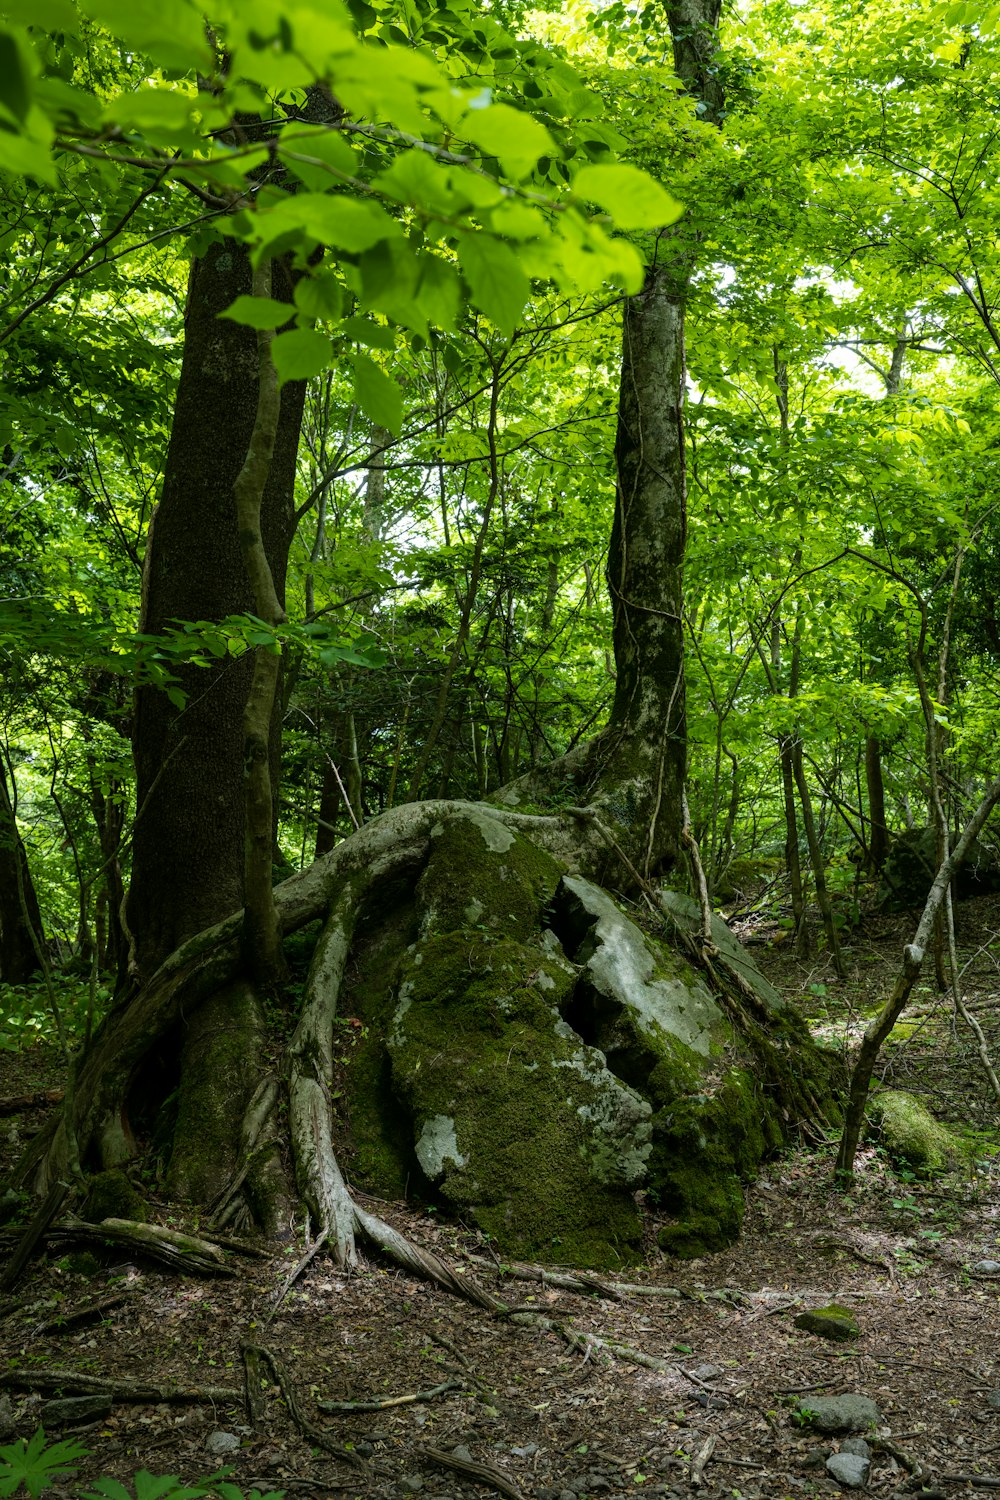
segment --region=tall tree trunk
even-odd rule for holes
[[[244,748],[248,728],[264,737],[271,786],[277,785],[279,712],[264,726],[243,723],[255,671],[255,652],[243,656],[176,670],[187,701],[180,710],[158,689],[144,686],[137,695],[134,742],[137,782],[132,878],[126,909],[134,977],[145,980],[185,939],[243,907],[245,874]],[[257,419],[260,362],[255,332],[218,316],[239,295],[252,292],[252,275],[247,252],[237,241],[218,242],[193,266],[187,305],[185,346],[160,502],[151,529],[144,568],[143,631],[158,634],[174,620],[217,620],[234,613],[259,613],[241,550],[234,487],[245,466]],[[176,1081],[178,1114],[168,1180],[173,1195],[206,1203],[231,1179],[244,1150],[240,1126],[257,1083],[263,1024],[257,995],[240,979],[211,996],[193,1028],[187,1024],[162,1052],[167,1090]],[[282,606],[287,557],[294,526],[293,493],[304,387],[300,382],[283,387],[270,463],[260,499],[259,531],[278,604]],[[274,1228],[283,1214],[284,1192],[274,1155],[263,1151],[249,1174],[266,1222]],[[273,297],[291,302],[292,282],[284,263],[274,263]]]
[[[617,470],[616,505],[606,573],[612,604],[616,686],[609,724],[590,744],[514,784],[501,799],[512,802],[545,793],[555,782],[564,794],[570,788],[613,828],[619,850],[628,852],[632,871],[647,879],[668,870],[679,859],[684,822],[682,808],[686,766],[686,738],[682,598],[686,511],[686,485],[683,408],[685,381],[684,309],[698,250],[698,233],[687,218],[660,232],[642,290],[624,305],[622,360],[615,453]],[[665,10],[672,38],[675,72],[704,122],[720,124],[724,97],[713,62],[721,0],[667,0]],[[610,855],[605,842],[603,858],[596,858],[596,871],[610,879],[613,863],[624,877],[620,854]]]
[[[868,860],[871,870],[876,873],[881,873],[888,855],[889,837],[886,822],[884,785],[880,740],[876,737],[867,734],[865,741],[865,774],[868,798],[869,820]]]
[[[188,701],[179,709],[156,687],[141,687],[137,696],[134,738],[138,810],[126,913],[137,977],[145,979],[183,940],[243,906],[244,861],[243,718],[254,667],[252,652],[238,659],[224,657],[207,668],[181,666],[175,672]],[[217,316],[239,295],[251,293],[251,269],[245,248],[229,240],[216,244],[193,266],[187,304],[185,346],[161,497],[151,529],[144,568],[143,632],[157,634],[175,620],[214,620],[255,609],[240,549],[233,490],[248,451],[256,417],[258,358],[255,332]],[[273,458],[262,499],[261,532],[279,601],[283,601],[285,571],[293,527],[293,490],[304,387],[299,382],[283,387]],[[291,282],[280,262],[275,265],[275,297],[291,299]],[[272,728],[270,753],[276,771],[277,736]]]
[[[37,898],[17,824],[3,759],[0,755],[0,980],[8,984],[23,984],[42,968],[37,949],[43,939],[41,920]]]

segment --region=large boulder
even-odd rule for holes
[[[348,1071],[349,1171],[358,1184],[380,1194],[414,1193],[476,1225],[506,1254],[572,1264],[610,1266],[636,1260],[642,1248],[640,1188],[671,1218],[661,1242],[674,1253],[699,1254],[733,1240],[743,1215],[743,1184],[783,1138],[782,1119],[757,1080],[746,1046],[695,969],[666,945],[646,934],[603,889],[565,872],[553,858],[478,809],[445,820],[434,830],[430,856],[406,901],[397,889],[366,917],[357,969],[346,1000],[365,1029]]]
[[[905,909],[921,906],[925,901],[939,865],[935,830],[926,827],[906,830],[894,838],[882,872],[879,888],[879,903],[887,909]],[[960,899],[1000,892],[1000,862],[993,851],[979,841],[974,841],[956,877],[956,890]]]

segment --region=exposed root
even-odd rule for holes
[[[430,1388],[380,1400],[338,1401],[318,1400],[316,1404],[319,1410],[329,1414],[368,1413],[385,1411],[409,1404],[431,1400],[452,1391],[465,1388],[465,1380],[451,1379]]]
[[[269,1349],[244,1342],[242,1346],[245,1361],[248,1355],[259,1364],[264,1362],[268,1365],[279,1388],[290,1416],[303,1437],[308,1442],[357,1469],[363,1469],[367,1467],[359,1455],[329,1437],[325,1431],[308,1421],[301,1407],[295,1389],[281,1364]]]
[[[107,1377],[82,1373],[66,1368],[49,1366],[44,1369],[10,1369],[0,1372],[0,1387],[19,1390],[90,1393],[106,1394],[116,1402],[148,1405],[160,1403],[175,1404],[206,1404],[217,1403],[228,1406],[243,1406],[243,1392],[236,1388],[226,1387],[143,1383],[118,1375]]]
[[[496,1467],[467,1460],[432,1446],[425,1446],[422,1450],[426,1457],[439,1466],[464,1475],[482,1484],[487,1485],[508,1497],[508,1500],[523,1500],[523,1493],[510,1478]]]

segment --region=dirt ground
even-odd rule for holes
[[[98,1474],[128,1478],[140,1468],[193,1480],[227,1464],[241,1487],[299,1495],[455,1499],[500,1493],[546,1500],[612,1500],[634,1494],[763,1500],[842,1493],[824,1463],[839,1442],[795,1421],[796,1402],[848,1391],[870,1396],[880,1411],[868,1488],[873,1494],[989,1495],[1000,1489],[1000,1276],[980,1263],[1000,1260],[1000,1169],[997,1109],[973,1036],[929,982],[919,990],[880,1071],[879,1082],[917,1092],[941,1118],[963,1127],[976,1150],[962,1173],[929,1185],[899,1178],[870,1144],[862,1152],[856,1189],[845,1196],[831,1184],[834,1143],[774,1160],[750,1190],[743,1238],[727,1252],[689,1263],[654,1256],[642,1267],[585,1293],[502,1274],[480,1236],[391,1205],[384,1216],[518,1307],[539,1311],[587,1340],[576,1352],[556,1333],[513,1325],[390,1268],[370,1262],[350,1276],[319,1256],[281,1297],[303,1246],[263,1258],[230,1256],[231,1278],[193,1279],[105,1258],[87,1263],[53,1244],[0,1303],[0,1381],[54,1368],[180,1387],[181,1400],[114,1402],[109,1415],[73,1431],[92,1455],[46,1495],[78,1496]],[[821,957],[803,966],[774,941],[778,929],[747,924],[742,932],[770,979],[801,1004],[829,1044],[846,1050],[887,990],[913,923],[879,916],[851,935],[849,981],[837,985]],[[994,897],[961,907],[962,987],[994,1058],[1000,1059],[1000,907]],[[58,1084],[56,1059],[39,1052],[0,1055],[0,1097]],[[795,1313],[834,1301],[854,1311],[862,1331],[856,1341],[836,1344],[794,1327]],[[243,1402],[243,1342],[272,1352],[285,1389],[265,1362],[263,1409],[252,1423]],[[0,1171],[44,1116],[35,1109],[0,1118]],[[12,1431],[30,1436],[51,1393],[10,1389]],[[123,1299],[80,1325],[72,1313],[120,1292]],[[357,1404],[336,1414],[320,1411],[316,1400]],[[311,1435],[304,1439],[291,1408],[295,1400]]]

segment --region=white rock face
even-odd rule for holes
[[[639,1027],[652,1036],[664,1030],[703,1056],[709,1056],[712,1031],[721,1021],[720,1009],[700,979],[693,982],[668,978],[653,978],[656,964],[640,929],[628,919],[602,889],[577,877],[564,877],[563,884],[589,913],[598,917],[594,933],[596,948],[586,966],[596,991],[628,1005]]]
[[[459,1152],[454,1119],[444,1115],[436,1115],[427,1120],[416,1143],[415,1152],[422,1169],[431,1181],[439,1181],[444,1175],[446,1162],[460,1168],[466,1166],[466,1158]]]

